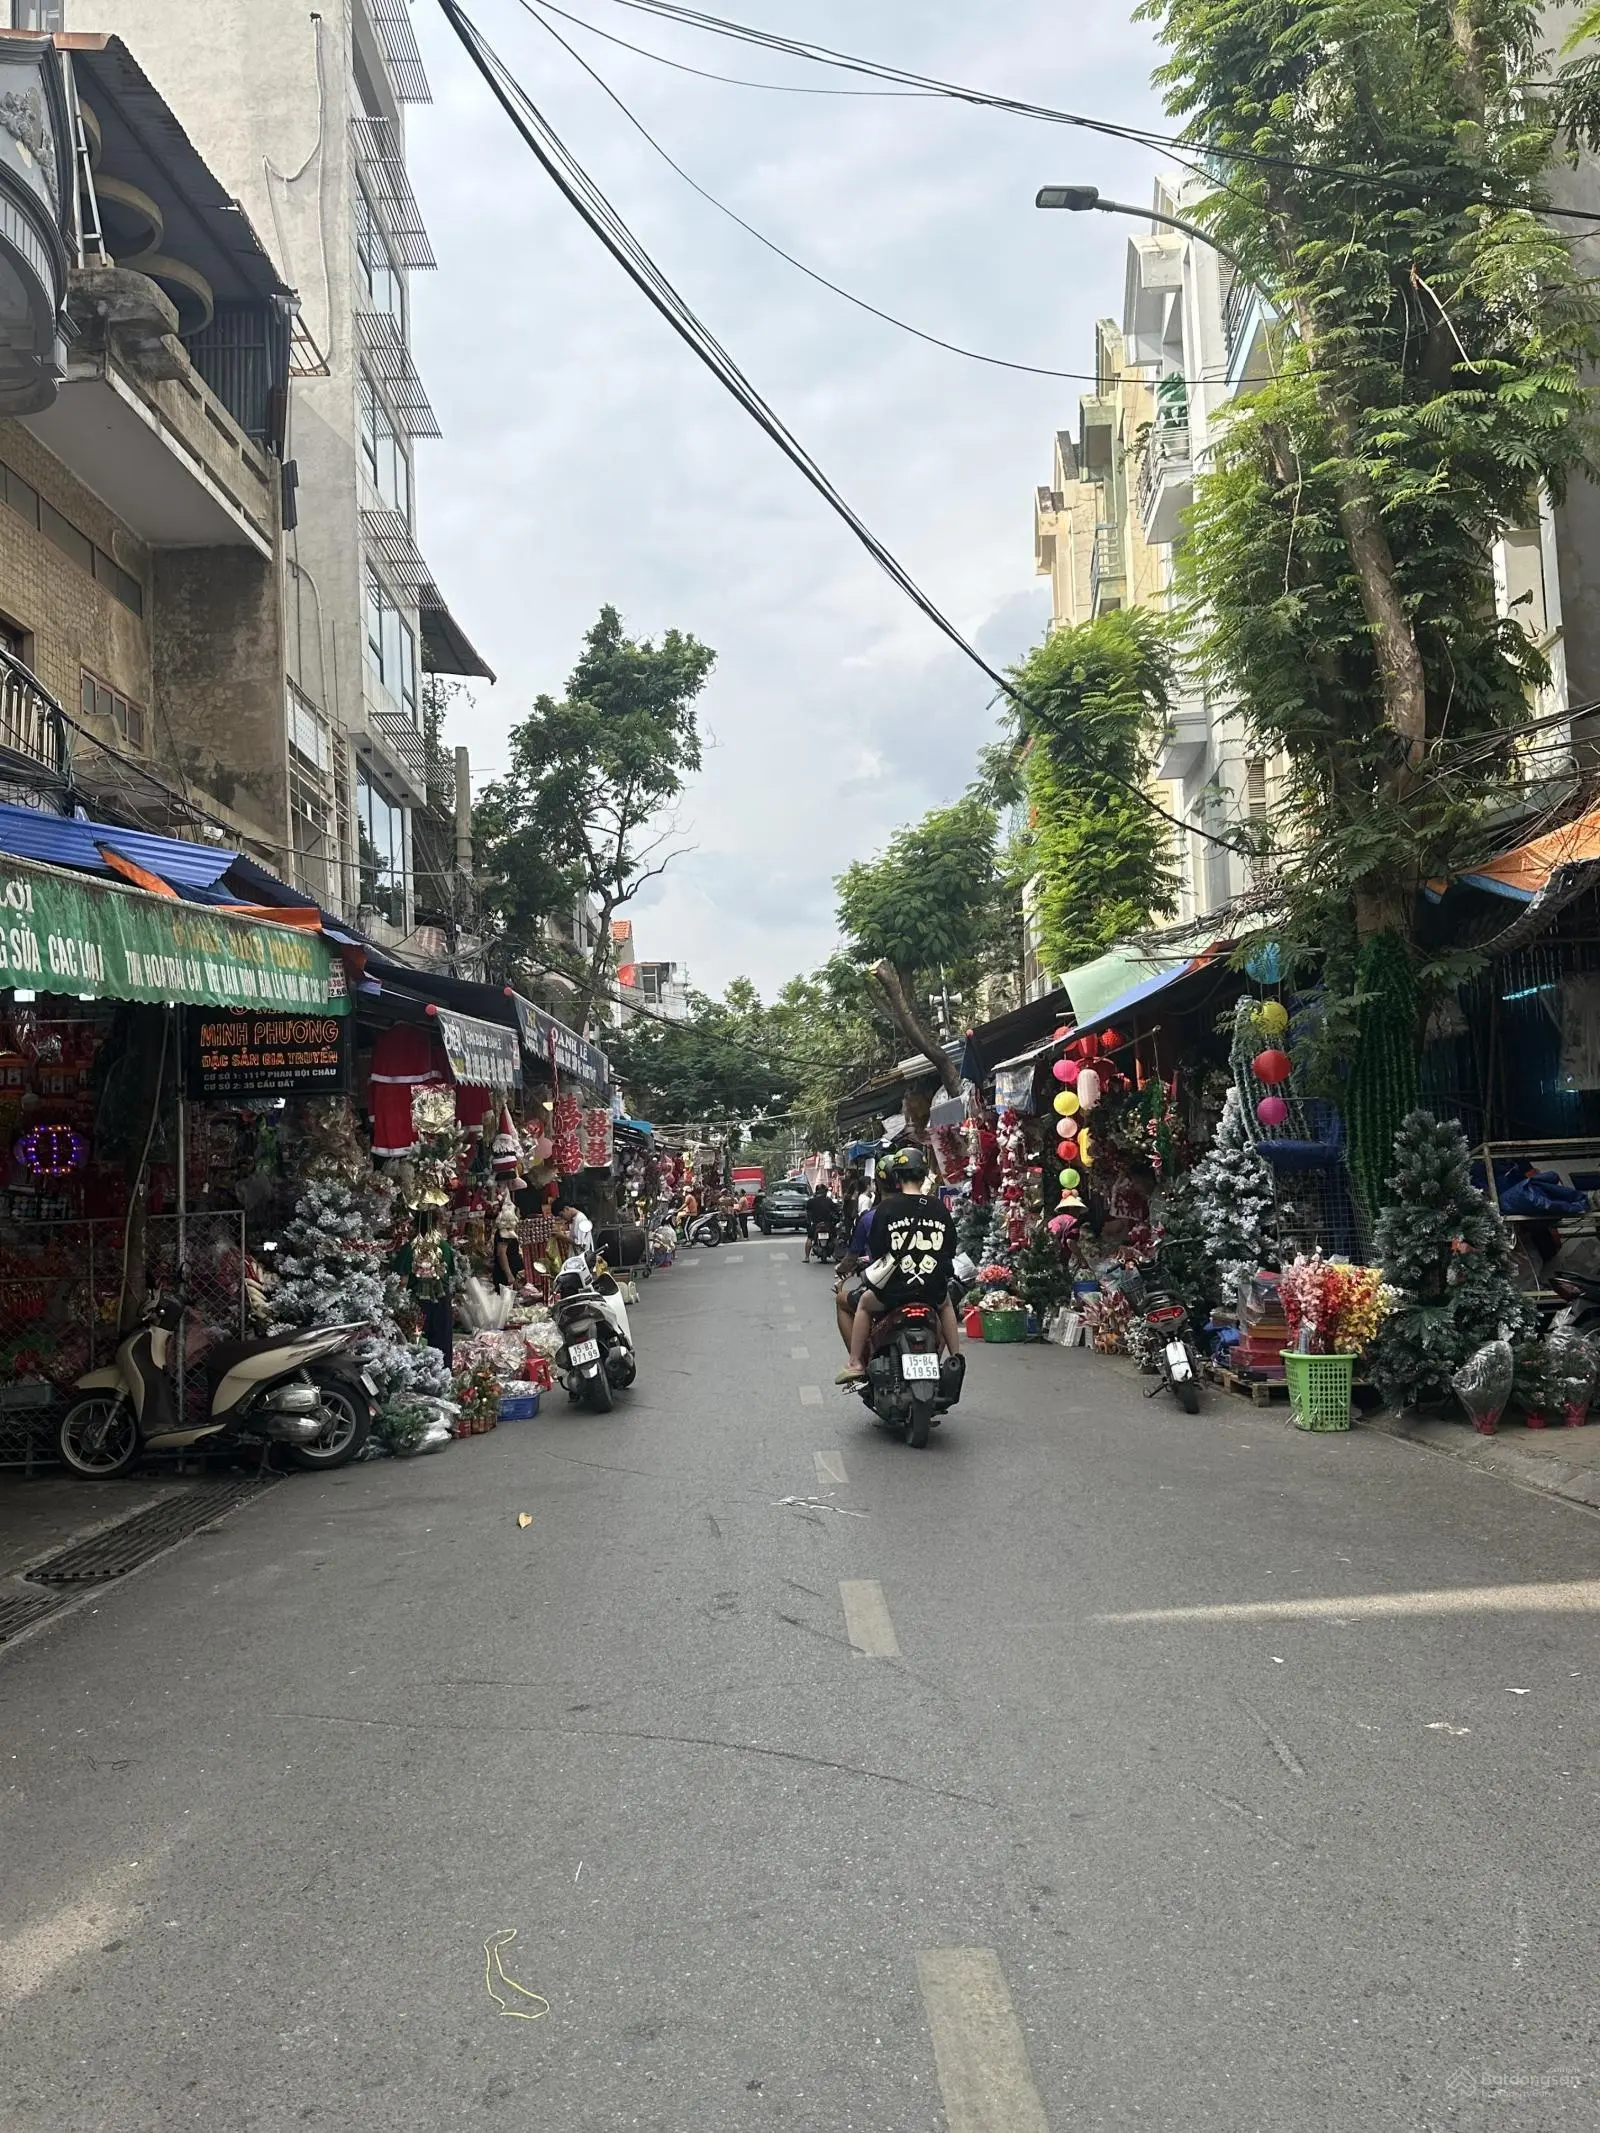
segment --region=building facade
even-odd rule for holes
[[[438,879],[445,854],[453,873],[457,761],[447,761],[425,715],[424,675],[493,677],[451,617],[416,544],[416,442],[440,433],[410,352],[411,277],[437,264],[404,164],[405,108],[430,96],[406,0],[335,0],[318,12],[292,0],[67,0],[67,29],[80,9],[128,39],[159,89],[183,115],[202,153],[264,238],[283,281],[296,292],[285,441],[293,508],[285,536],[285,640],[294,878],[314,896],[360,921],[380,942],[422,961],[450,959],[452,945],[440,920],[454,899],[454,882]],[[437,834],[418,836],[416,817],[431,811]]]

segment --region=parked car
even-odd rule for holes
[[[812,1189],[802,1180],[784,1180],[769,1187],[757,1204],[757,1221],[762,1233],[769,1236],[776,1231],[802,1231],[806,1228],[808,1204]]]

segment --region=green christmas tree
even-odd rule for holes
[[[1204,1256],[1217,1268],[1217,1286],[1213,1300],[1230,1309],[1235,1308],[1240,1286],[1271,1260],[1271,1238],[1275,1212],[1274,1176],[1251,1138],[1237,1087],[1229,1089],[1211,1147],[1193,1171],[1193,1206]]]
[[[1536,1318],[1515,1283],[1513,1245],[1499,1209],[1470,1183],[1468,1143],[1459,1126],[1417,1109],[1405,1118],[1395,1140],[1390,1195],[1374,1233],[1373,1256],[1398,1296],[1396,1308],[1384,1323],[1372,1353],[1372,1379],[1389,1402],[1402,1405],[1449,1397],[1451,1376],[1474,1350],[1504,1332],[1514,1342],[1534,1333]]]
[[[1042,1318],[1066,1301],[1072,1293],[1072,1275],[1060,1240],[1041,1219],[1025,1246],[1013,1258],[1016,1286],[1026,1303]]]

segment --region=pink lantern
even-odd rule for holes
[[[1058,1059],[1053,1063],[1052,1072],[1055,1079],[1061,1083],[1069,1083],[1074,1077],[1074,1063],[1064,1059]]]
[[[1255,1056],[1251,1063],[1252,1069],[1258,1080],[1270,1086],[1276,1086],[1288,1081],[1292,1072],[1292,1063],[1288,1054],[1274,1047],[1269,1047]]]
[[[1265,1128],[1277,1128],[1286,1123],[1289,1117],[1288,1103],[1279,1095],[1267,1095],[1256,1104],[1256,1117]]]

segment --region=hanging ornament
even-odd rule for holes
[[[1245,963],[1246,972],[1257,984],[1272,985],[1281,982],[1282,970],[1282,959],[1277,943],[1267,942],[1250,954]]]
[[[1078,1159],[1079,1141],[1077,1135],[1069,1135],[1062,1138],[1057,1145],[1057,1156],[1064,1162],[1074,1162]]]
[[[1268,1048],[1257,1054],[1251,1063],[1252,1070],[1258,1080],[1269,1086],[1276,1086],[1288,1081],[1293,1070],[1289,1055],[1277,1048]]]
[[[1281,1096],[1269,1095],[1259,1100],[1255,1108],[1257,1117],[1263,1127],[1276,1128],[1286,1123],[1289,1117],[1289,1106]]]
[[[1047,1224],[1048,1229],[1057,1236],[1064,1238],[1077,1226],[1076,1217],[1068,1213],[1058,1212]]]
[[[1070,1191],[1079,1186],[1081,1179],[1079,1171],[1075,1167],[1067,1166],[1062,1169],[1059,1174],[1059,1181],[1063,1188]]]
[[[1098,1039],[1092,1035],[1086,1035],[1075,1039],[1069,1047],[1069,1056],[1083,1063],[1091,1060],[1097,1055],[1099,1047]]]
[[[1071,1090],[1063,1090],[1053,1099],[1053,1108],[1058,1115],[1064,1117],[1074,1116],[1080,1109],[1080,1097]]]
[[[1108,1028],[1099,1033],[1099,1041],[1102,1054],[1111,1052],[1120,1048],[1126,1040],[1116,1028]]]
[[[553,1159],[559,1176],[573,1176],[582,1166],[579,1132],[581,1109],[577,1096],[564,1093],[555,1100],[552,1115]]]
[[[1079,1162],[1084,1167],[1089,1167],[1093,1160],[1092,1140],[1089,1132],[1086,1128],[1078,1134],[1079,1152]]]
[[[1279,1036],[1287,1029],[1289,1022],[1288,1011],[1279,1000],[1269,999],[1262,1002],[1257,1011],[1256,1020],[1261,1029],[1270,1036]]]
[[[1079,1075],[1076,1087],[1079,1104],[1085,1112],[1092,1111],[1099,1102],[1102,1091],[1101,1075],[1093,1067],[1085,1067]]]
[[[1060,1083],[1069,1083],[1075,1078],[1076,1063],[1064,1058],[1055,1060],[1051,1070],[1054,1078]]]

